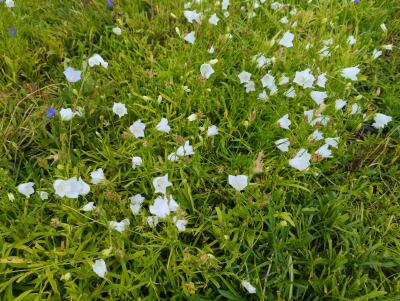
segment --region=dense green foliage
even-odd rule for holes
[[[259,7],[254,18],[247,17],[254,1],[231,0],[228,18],[224,18],[220,6],[209,0],[191,6],[208,15],[216,11],[221,19],[216,27],[208,23],[208,17],[200,24],[189,24],[183,15],[184,2],[180,0],[119,0],[109,9],[105,0],[16,0],[16,6],[11,9],[0,6],[0,300],[396,300],[400,299],[400,132],[400,2],[393,0],[352,2],[348,0],[284,1],[288,6],[280,11],[271,10],[269,0]],[[289,99],[282,95],[286,88],[265,101],[257,100],[258,93],[247,93],[238,80],[238,73],[246,69],[259,79],[267,72],[257,68],[251,58],[260,52],[277,60],[269,69],[275,75],[286,74],[293,79],[294,72],[308,68],[328,75],[326,112],[332,119],[323,130],[326,137],[340,137],[339,147],[330,158],[312,162],[309,170],[301,172],[289,166],[288,161],[302,147],[315,150],[316,146],[306,140],[314,129],[304,120],[303,112],[316,106],[303,90],[297,89],[297,98]],[[154,201],[153,178],[167,173],[173,186],[168,189],[185,213],[188,223],[186,231],[179,232],[170,218],[152,229],[147,223],[148,207]],[[59,198],[53,192],[54,179],[80,176],[90,183],[90,171],[103,167],[107,182],[102,185],[91,185],[91,193],[78,199]],[[82,70],[82,61],[97,53],[109,62],[109,68],[87,68],[81,81],[69,84],[62,73],[67,65]],[[67,122],[45,116],[49,105],[60,111],[61,107],[84,108],[84,115]],[[174,163],[166,158],[184,141],[189,139],[196,153]],[[48,191],[50,198],[42,201],[37,193],[27,199],[17,191],[18,183],[35,182],[35,190]],[[333,103],[337,97],[358,104],[366,115],[335,111]],[[239,193],[227,184],[228,174],[248,174],[250,185]],[[394,120],[383,130],[375,130],[371,125],[375,111],[391,116]],[[132,216],[128,198],[139,193],[147,199],[139,215]],[[358,82],[349,82],[340,77],[340,69],[356,65],[361,69]],[[129,126],[138,118],[146,124],[146,138],[136,139],[129,133]],[[199,65],[216,58],[215,73],[207,80],[200,78]],[[295,34],[294,48],[280,48],[276,42],[288,28]],[[129,230],[121,233],[108,229],[108,221],[130,218]],[[90,267],[97,258],[105,259],[108,271],[104,279],[98,277]],[[329,37],[337,47],[330,58],[320,58],[318,52]],[[273,142],[284,137],[291,139],[291,150],[287,153],[280,152]],[[124,102],[129,114],[120,119],[112,111],[113,102]],[[289,131],[277,127],[276,120],[290,112],[292,123]],[[161,118],[166,116],[172,129],[168,135],[154,129]],[[373,50],[392,43],[394,48],[375,60],[371,58]],[[279,23],[295,7],[298,13],[290,18],[299,24],[293,27]],[[246,279],[257,288],[257,294],[250,295],[240,283]],[[193,30],[197,33],[195,45],[184,42],[183,35]],[[219,135],[207,138],[205,131],[212,123],[218,126]],[[141,156],[144,164],[135,170],[131,167],[131,156]],[[93,212],[82,212],[79,208],[91,200],[97,204]],[[350,34],[358,39],[352,47],[345,42]],[[255,172],[261,157],[263,151],[263,172]],[[122,36],[111,33],[114,26],[122,28]],[[16,27],[16,38],[9,34],[9,26]],[[197,120],[189,122],[187,116],[197,113]],[[214,55],[207,52],[212,44],[215,48]],[[307,42],[314,46],[305,51]],[[380,29],[383,22],[388,31]]]

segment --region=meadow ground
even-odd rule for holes
[[[16,0],[0,3],[0,300],[11,300],[400,300],[400,133],[400,3],[396,0],[351,0],[269,1],[194,1],[190,4],[180,0]]]

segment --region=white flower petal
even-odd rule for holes
[[[289,160],[289,165],[295,168],[300,171],[306,170],[309,168],[310,164],[311,155],[308,153],[306,149],[300,149],[298,153],[297,153],[295,157]]]
[[[229,175],[228,178],[228,182],[235,190],[240,191],[244,190],[247,186],[248,184],[248,176],[244,175],[239,175],[235,176],[233,175]]]
[[[131,132],[136,138],[145,137],[144,131],[145,127],[146,127],[144,123],[139,119],[132,124],[129,129]]]
[[[158,177],[154,178],[153,182],[154,190],[155,188],[155,193],[161,193],[165,195],[166,193],[166,188],[172,186],[172,184],[168,179],[168,174],[165,175],[161,177]]]
[[[98,259],[100,260],[96,260],[94,264],[92,266],[93,271],[99,276],[99,277],[104,278],[105,275],[107,271],[107,269],[105,261],[102,259]]]
[[[293,47],[293,42],[294,36],[290,31],[286,31],[285,33],[279,42],[279,45],[281,45],[287,48]]]
[[[19,184],[17,188],[20,193],[27,197],[30,197],[35,191],[33,187],[35,184],[32,182],[29,182],[25,183]]]

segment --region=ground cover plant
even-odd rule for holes
[[[332,1],[208,0],[62,0],[0,0],[0,300],[400,300],[400,236],[399,231],[400,157],[399,134],[400,102],[400,3],[395,0]]]

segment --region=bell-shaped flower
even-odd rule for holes
[[[235,190],[240,191],[244,190],[248,185],[248,176],[244,175],[236,175],[238,176],[233,175],[229,175],[228,178],[228,182]]]
[[[99,277],[104,278],[105,275],[107,271],[107,269],[105,261],[102,259],[98,259],[100,260],[96,260],[94,264],[92,265],[92,269]]]
[[[133,156],[135,157],[132,157],[132,169],[137,169],[135,168],[139,166],[142,165],[143,161],[141,157],[137,156]]]
[[[353,67],[351,67],[345,68],[341,70],[341,76],[346,79],[349,79],[355,81],[357,80],[357,76],[360,71],[359,67],[357,66]]]
[[[155,190],[155,193],[161,193],[165,195],[167,187],[173,186],[172,185],[172,184],[168,179],[168,174],[165,175],[160,177],[153,178],[153,186]]]
[[[275,144],[280,151],[284,152],[288,152],[290,144],[290,142],[288,138],[283,138],[278,140],[277,141],[276,139]]]
[[[216,136],[218,134],[218,130],[217,126],[213,125],[212,125],[208,127],[207,132],[207,136],[209,137]]]
[[[208,21],[209,21],[209,23],[213,25],[217,25],[219,21],[219,18],[218,17],[215,13],[212,15],[211,16]]]
[[[252,285],[251,284],[249,281],[243,280],[241,283],[244,288],[246,289],[249,294],[256,294],[256,288]]]
[[[88,59],[88,63],[90,67],[99,66],[99,65],[106,69],[108,68],[108,63],[98,54],[94,54],[93,56]]]
[[[206,63],[207,64],[202,64],[200,68],[200,72],[202,77],[206,79],[208,79],[214,72],[214,70],[210,64]]]
[[[295,78],[293,81],[293,82],[298,84],[298,85],[303,87],[304,89],[312,87],[315,80],[315,78],[311,73],[310,69],[308,68],[302,71],[297,71],[295,74]]]
[[[332,157],[332,153],[330,149],[328,144],[325,144],[318,148],[317,151],[314,153],[318,156],[322,158],[328,158]]]
[[[384,114],[378,113],[377,112],[374,118],[374,122],[375,121],[372,125],[374,127],[378,129],[383,129],[388,123],[392,121],[392,117]]]
[[[131,132],[135,137],[136,138],[144,137],[145,136],[144,132],[145,128],[146,127],[144,123],[139,119],[132,124],[129,129]]]
[[[19,184],[17,188],[20,193],[27,197],[30,197],[35,191],[33,187],[35,184],[32,182],[29,182],[25,183]]]
[[[156,129],[161,132],[169,133],[171,129],[171,128],[168,124],[168,120],[166,118],[162,118],[160,122],[157,124]]]
[[[110,221],[109,220],[108,225],[111,230],[115,230],[121,233],[125,231],[128,227],[130,224],[130,223],[129,219],[125,219],[119,222],[114,221]]]
[[[113,111],[115,114],[119,116],[119,118],[120,118],[128,113],[127,109],[125,105],[126,104],[120,103],[115,103],[114,101],[113,107]]]
[[[94,202],[90,202],[80,208],[80,210],[87,212],[89,212],[95,209],[96,208],[94,204]]]
[[[291,122],[289,118],[289,114],[287,114],[285,115],[278,120],[277,123],[280,127],[284,129],[288,129],[289,131],[289,127],[291,124]]]
[[[300,171],[303,171],[308,169],[310,165],[310,162],[311,156],[306,149],[300,149],[298,153],[297,153],[295,157],[289,160],[289,165],[295,168]]]
[[[200,24],[201,22],[201,13],[198,13],[197,10],[189,11],[191,10],[185,10],[183,13],[189,23],[193,23],[193,21],[194,21]]]
[[[293,42],[294,36],[290,31],[286,31],[285,33],[279,42],[279,45],[281,45],[287,48],[293,47]]]
[[[241,84],[249,82],[251,78],[252,74],[246,71],[242,71],[238,76],[239,79]]]
[[[81,80],[82,71],[76,70],[75,69],[71,67],[67,67],[65,71],[64,70],[64,74],[68,82],[73,83],[77,82],[80,80]]]
[[[96,185],[97,184],[103,183],[105,182],[105,178],[103,169],[101,168],[98,169],[90,173],[91,179],[91,183]]]
[[[328,96],[326,92],[316,91],[311,91],[310,95],[311,97],[315,102],[318,105],[322,104],[324,101]]]
[[[145,199],[141,194],[137,194],[133,196],[128,199],[132,202],[130,204],[130,208],[131,210],[133,215],[137,215],[139,212],[142,206]]]
[[[184,40],[189,43],[192,44],[194,44],[195,40],[195,32],[193,31],[185,35]]]
[[[340,110],[348,103],[342,99],[337,99],[335,102],[335,110]]]

